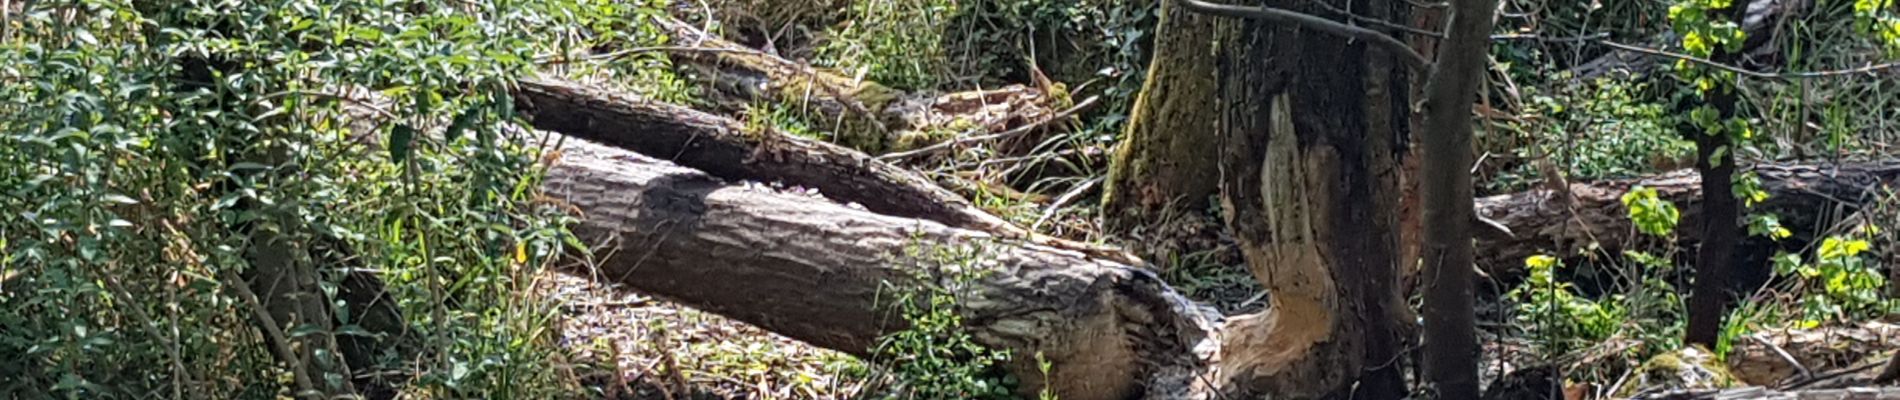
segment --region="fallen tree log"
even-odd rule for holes
[[[1700,223],[1698,176],[1691,170],[1680,170],[1646,178],[1569,184],[1567,194],[1545,189],[1480,198],[1476,200],[1477,213],[1511,229],[1512,236],[1492,231],[1479,235],[1480,268],[1495,275],[1513,273],[1528,256],[1543,253],[1558,256],[1574,256],[1591,245],[1600,246],[1601,254],[1616,255],[1642,240],[1629,222],[1628,211],[1620,198],[1635,186],[1656,189],[1660,197],[1674,202],[1682,212],[1677,231],[1682,244],[1696,244],[1696,229],[1683,229]],[[1770,196],[1752,210],[1774,212],[1794,235],[1788,243],[1808,243],[1850,211],[1886,195],[1886,187],[1900,177],[1900,161],[1849,162],[1835,166],[1764,162],[1750,167]]]
[[[563,81],[529,79],[520,81],[513,94],[518,107],[527,113],[536,128],[592,140],[704,171],[721,179],[775,182],[816,189],[827,197],[846,203],[855,203],[880,214],[936,221],[947,225],[1076,250],[1130,264],[1142,264],[1139,259],[1121,251],[1042,236],[990,214],[917,173],[879,161],[863,153],[843,147],[787,135],[767,128],[749,128],[737,121],[683,107]]]
[[[714,111],[734,116],[762,103],[780,104],[836,136],[836,143],[871,153],[909,150],[958,139],[955,135],[1005,131],[1019,127],[1037,127],[1051,118],[1058,118],[1058,110],[1068,106],[1066,98],[1051,92],[1054,86],[1046,81],[1035,87],[1016,84],[996,88],[944,94],[926,91],[908,92],[874,82],[783,58],[725,40],[678,21],[662,19],[658,23],[674,35],[677,47],[669,57],[698,81]]]
[[[523,80],[515,92],[518,105],[529,113],[536,128],[564,133],[661,158],[729,180],[754,180],[814,188],[834,200],[860,204],[871,211],[894,216],[923,219],[1007,237],[1026,238],[1051,246],[1073,249],[1130,264],[1142,264],[1141,260],[1120,251],[1040,237],[977,208],[968,201],[909,170],[880,162],[858,151],[769,131],[749,131],[742,123],[684,107],[646,100],[563,81]],[[1638,242],[1620,199],[1630,188],[1638,185],[1657,189],[1660,195],[1682,207],[1682,228],[1698,223],[1699,180],[1691,170],[1681,170],[1646,178],[1571,184],[1564,195],[1543,189],[1476,199],[1477,213],[1509,229],[1511,234],[1481,229],[1479,266],[1489,273],[1511,275],[1527,256],[1541,253],[1570,257],[1593,243],[1612,256]],[[1776,212],[1795,234],[1795,241],[1805,241],[1842,215],[1826,208],[1832,205],[1856,206],[1874,199],[1882,185],[1900,177],[1900,162],[1856,162],[1835,167],[1782,163],[1759,164],[1752,167],[1770,196],[1758,209]],[[1695,243],[1694,229],[1679,229],[1685,244]]]
[[[900,291],[926,284],[956,288],[956,262],[946,263],[916,249],[976,246],[981,271],[959,295],[958,307],[966,328],[984,345],[1013,350],[1010,370],[1027,384],[1021,389],[1030,394],[1048,383],[1064,399],[1187,398],[1205,392],[1205,378],[1216,359],[1217,316],[1180,296],[1146,269],[1071,251],[1016,241],[932,221],[888,216],[848,207],[808,193],[783,191],[764,185],[727,182],[710,175],[618,149],[568,139],[542,186],[544,193],[583,214],[573,231],[594,247],[596,259],[569,268],[641,291],[756,325],[788,337],[861,356],[870,356],[882,335],[904,327],[890,304]],[[1054,365],[1046,382],[1031,355],[1039,355]]]

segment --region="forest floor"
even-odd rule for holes
[[[613,287],[595,279],[550,272],[543,277],[555,297],[565,299],[562,341],[586,363],[603,366],[601,373],[587,379],[611,399],[826,399],[849,398],[876,386],[861,362],[846,354],[817,347],[774,334],[745,323]]]

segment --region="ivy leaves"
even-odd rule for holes
[[[1656,189],[1638,186],[1630,190],[1621,197],[1621,201],[1628,210],[1629,216],[1638,231],[1654,236],[1663,237],[1670,235],[1678,224],[1680,217],[1680,212],[1674,203],[1660,197]]]

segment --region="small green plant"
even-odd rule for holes
[[[1853,5],[1855,20],[1855,26],[1858,30],[1874,34],[1885,47],[1890,54],[1900,54],[1900,13],[1894,10],[1895,0],[1854,0]]]
[[[1535,255],[1524,260],[1531,276],[1522,284],[1508,293],[1507,297],[1517,304],[1518,319],[1529,327],[1531,339],[1547,354],[1562,354],[1608,338],[1615,333],[1628,317],[1628,312],[1615,302],[1602,302],[1578,295],[1572,283],[1559,280],[1555,273],[1564,265],[1560,259],[1546,255]]]
[[[1656,189],[1638,186],[1631,189],[1621,197],[1621,201],[1627,209],[1631,221],[1640,232],[1654,236],[1662,237],[1670,235],[1678,224],[1680,217],[1680,212],[1672,202],[1661,198]]]
[[[1506,122],[1500,131],[1511,132],[1512,136],[1485,138],[1487,147],[1499,152],[1508,152],[1521,159],[1548,157],[1571,178],[1586,179],[1633,176],[1676,167],[1692,153],[1693,145],[1675,132],[1671,115],[1662,105],[1644,97],[1650,89],[1646,84],[1601,79],[1588,83],[1558,83],[1549,88],[1524,88],[1526,100],[1516,119]],[[1514,190],[1537,180],[1543,174],[1527,162],[1503,172],[1492,183],[1494,189]]]
[[[860,0],[852,2],[847,23],[828,32],[829,39],[816,49],[820,64],[896,88],[912,90],[934,88],[947,73],[948,57],[943,45],[943,34],[951,16],[958,12],[958,2],[948,0]]]
[[[909,326],[905,329],[885,334],[875,350],[875,356],[898,385],[889,397],[899,399],[1013,399],[1016,380],[1002,368],[1011,358],[1010,351],[987,348],[965,330],[959,308],[961,300],[958,296],[986,272],[980,245],[951,247],[912,246],[908,251],[913,259],[924,260],[933,265],[918,269],[921,287],[896,289],[895,310]]]
[[[1043,382],[1051,382],[1051,375],[1052,363],[1046,359],[1042,352],[1037,352],[1035,356],[1037,361],[1038,369],[1041,374]],[[1059,397],[1054,393],[1053,385],[1045,385],[1039,393],[1038,400],[1058,400]]]
[[[1778,275],[1795,279],[1800,297],[1801,318],[1796,322],[1799,327],[1812,328],[1825,322],[1870,317],[1886,312],[1891,302],[1880,296],[1886,285],[1886,278],[1875,268],[1869,264],[1862,254],[1871,249],[1871,243],[1866,239],[1837,236],[1831,236],[1824,239],[1810,262],[1803,262],[1799,256],[1788,254],[1777,255],[1774,264]]]

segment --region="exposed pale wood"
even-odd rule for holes
[[[1410,336],[1397,286],[1399,254],[1399,176],[1410,81],[1404,59],[1382,49],[1299,25],[1248,19],[1221,21],[1215,37],[1217,131],[1221,138],[1219,175],[1222,215],[1254,278],[1268,291],[1269,311],[1231,318],[1223,338],[1220,382],[1227,398],[1326,399],[1396,399],[1406,395],[1398,360]],[[1406,7],[1398,1],[1327,0],[1333,8],[1354,10],[1372,18],[1392,18]],[[1267,2],[1270,7],[1293,3]]]
[[[1015,350],[1013,370],[1031,392],[1043,383],[1033,356],[1039,353],[1054,364],[1050,379],[1063,399],[1186,398],[1203,391],[1194,383],[1216,357],[1204,343],[1215,338],[1214,316],[1171,290],[1152,273],[1136,267],[1067,250],[1016,241],[932,221],[883,215],[845,206],[806,192],[776,190],[766,185],[728,182],[710,175],[621,150],[570,139],[542,187],[548,196],[582,213],[575,232],[596,249],[594,264],[570,267],[641,291],[753,324],[796,339],[858,355],[869,355],[879,336],[904,325],[890,310],[899,289],[926,283],[958,288],[943,264],[928,256],[928,249],[980,245],[985,275],[958,290],[964,323],[983,344]]]

